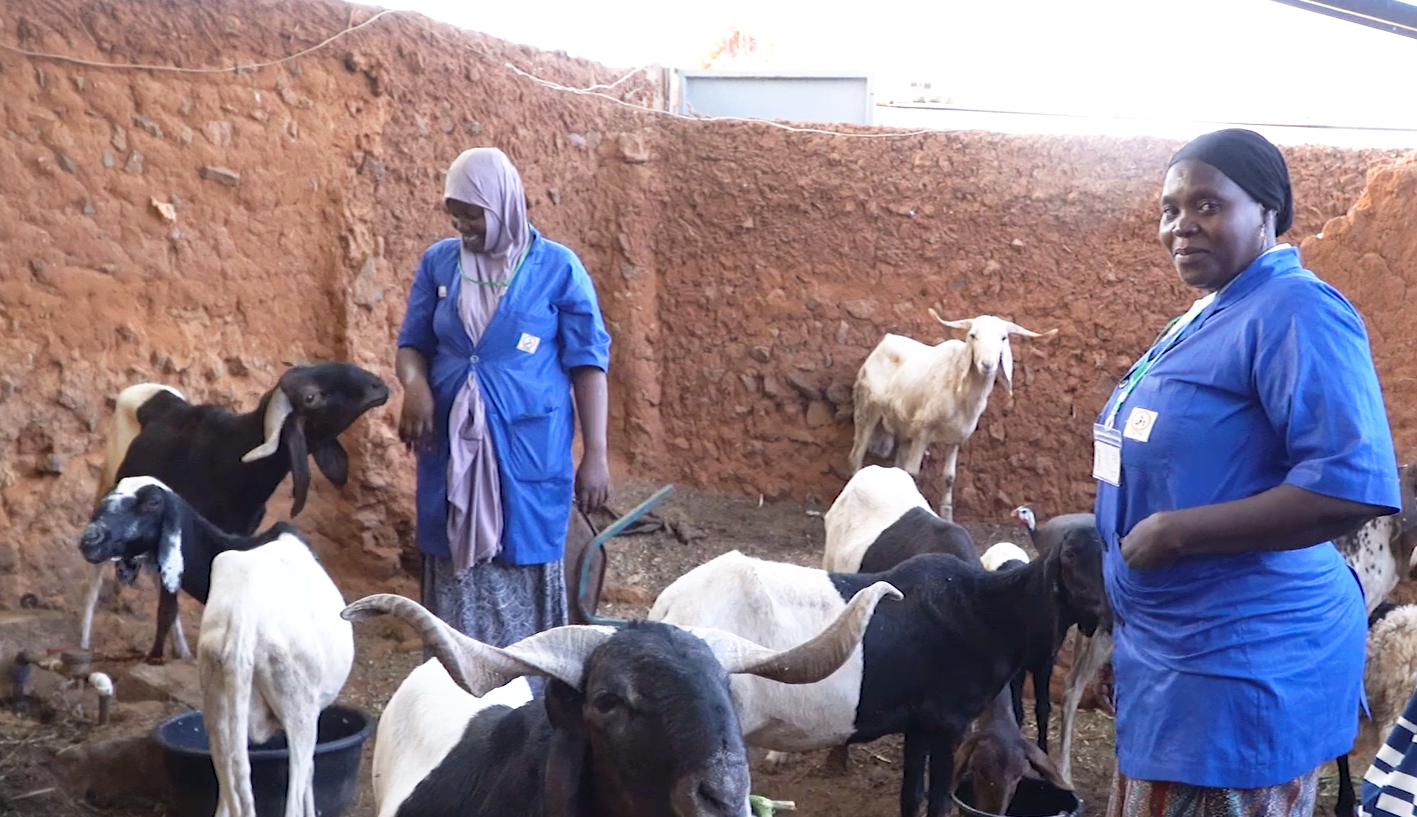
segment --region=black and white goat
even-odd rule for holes
[[[949,553],[977,562],[977,549],[967,530],[936,515],[918,489],[912,476],[902,468],[871,465],[858,470],[848,481],[823,517],[825,529],[823,569],[836,572],[881,572],[911,556],[926,552]]]
[[[379,720],[373,774],[378,817],[543,817],[748,817],[749,768],[728,680],[748,673],[779,685],[813,683],[834,672],[856,648],[880,599],[901,595],[881,581],[858,592],[832,622],[786,650],[768,649],[729,633],[634,621],[624,629],[579,625],[556,627],[500,650],[465,637],[410,599],[384,593],[351,603],[343,615],[354,622],[389,612],[415,626],[435,658],[414,670],[395,693]],[[532,700],[523,676],[548,677],[544,699]]]
[[[331,483],[342,487],[348,478],[348,457],[337,437],[364,413],[388,401],[389,389],[379,377],[351,363],[329,363],[289,368],[250,413],[236,414],[218,405],[189,403],[176,389],[148,382],[126,388],[118,397],[96,501],[102,498],[125,476],[151,476],[168,485],[219,530],[244,536],[254,533],[264,516],[268,499],[288,474],[293,476],[294,516],[304,508],[310,480],[309,456]],[[164,640],[171,632],[175,654],[181,658],[191,658],[178,617],[177,591],[181,568],[160,582],[156,637],[148,660],[161,661]],[[89,649],[93,615],[101,587],[103,565],[96,564],[90,577],[81,624],[81,647]],[[188,593],[205,605],[210,556],[185,563],[201,575],[179,580]],[[138,561],[119,561],[119,580],[130,584],[137,576]]]
[[[928,553],[950,554],[969,564],[993,570],[1005,562],[1021,567],[1031,561],[1025,552],[1010,543],[993,546],[982,558],[966,529],[936,517],[906,471],[872,465],[860,470],[848,481],[825,516],[826,532],[824,567],[831,572],[883,573],[915,556]],[[964,771],[973,779],[974,807],[989,813],[1004,814],[1020,781],[1029,774],[1061,785],[1062,778],[1044,751],[1028,741],[1011,715],[1009,691],[1001,690],[956,752],[956,783]],[[834,770],[846,768],[846,745],[833,749],[827,765]]]
[[[127,477],[100,502],[82,536],[81,547],[88,561],[127,560],[154,555],[164,582],[171,588],[195,573],[183,569],[187,557],[205,558],[211,565],[209,593],[197,652],[204,721],[219,784],[218,817],[256,817],[247,743],[262,743],[283,730],[288,741],[289,769],[285,817],[315,817],[313,781],[318,715],[336,699],[351,670],[354,652],[352,626],[341,615],[345,601],[308,546],[288,523],[280,523],[253,537],[237,537],[221,532],[162,482],[150,477]]]
[[[967,729],[1033,654],[1050,649],[1062,619],[1075,619],[1086,632],[1095,627],[1102,607],[1102,587],[1074,585],[1076,577],[1089,578],[1069,563],[1070,553],[1061,549],[1020,568],[994,574],[951,555],[933,553],[914,556],[885,573],[842,573],[754,559],[733,550],[689,571],[662,591],[648,616],[653,621],[726,630],[770,647],[790,646],[816,630],[860,589],[885,580],[905,595],[901,601],[883,602],[873,617],[861,645],[836,672],[820,682],[792,690],[745,676],[732,680],[746,743],[777,751],[812,751],[904,733],[905,761],[900,796],[902,817],[914,817],[923,798],[928,800],[927,817],[937,817],[949,807],[954,754]]]

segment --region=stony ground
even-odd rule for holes
[[[102,813],[125,817],[163,813],[163,806],[135,799],[105,809],[85,801],[81,785],[51,772],[53,754],[68,746],[141,733],[187,707],[126,676],[151,633],[153,605],[145,597],[130,601],[126,617],[106,616],[95,637],[101,666],[119,679],[119,701],[112,724],[94,727],[94,697],[88,690],[57,692],[51,683],[35,685],[39,697],[27,700],[26,712],[16,712],[12,700],[0,709],[0,813],[66,816]],[[662,523],[659,530],[623,536],[611,541],[609,570],[600,613],[624,617],[643,615],[655,595],[678,575],[731,548],[761,557],[809,565],[819,563],[822,541],[821,506],[816,503],[763,503],[754,499],[718,497],[680,489],[656,509],[643,528]],[[832,777],[821,768],[825,752],[794,755],[783,768],[769,772],[754,753],[754,792],[797,802],[798,813],[810,817],[894,817],[897,813],[901,744],[890,738],[852,748],[850,769],[845,777]],[[401,681],[422,656],[408,629],[396,621],[383,620],[357,625],[357,661],[341,700],[377,714]],[[1074,756],[1074,777],[1087,811],[1096,814],[1104,808],[1113,765],[1112,720],[1100,711],[1083,709]],[[980,545],[1002,540],[1023,541],[1022,530],[998,524],[968,523]],[[374,817],[374,805],[369,780],[372,741],[366,747],[359,798],[350,813],[352,817]],[[660,487],[644,482],[620,485],[611,506],[624,512]],[[141,776],[143,764],[129,760],[120,765],[127,784]],[[168,667],[177,686],[193,684],[191,668]],[[1333,783],[1326,780],[1319,811],[1331,810]],[[194,641],[199,615],[187,609],[188,637]],[[1366,768],[1366,756],[1355,758],[1355,772]],[[1055,673],[1055,696],[1066,668]],[[1056,710],[1051,734],[1058,734]],[[161,767],[150,764],[159,781]]]

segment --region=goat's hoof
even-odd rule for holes
[[[155,656],[150,654],[146,656],[144,660],[147,665],[160,666],[167,664],[167,658],[159,654]]]
[[[775,773],[784,769],[787,765],[790,757],[790,753],[769,750],[762,762],[763,768],[770,773]]]

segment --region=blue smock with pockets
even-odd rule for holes
[[[532,244],[475,348],[458,314],[460,238],[449,238],[433,244],[422,255],[396,344],[414,348],[429,360],[429,380],[434,399],[434,439],[432,450],[419,454],[417,469],[417,545],[424,554],[451,559],[447,530],[448,419],[455,398],[469,371],[476,374],[497,456],[504,523],[499,561],[519,565],[542,564],[561,559],[573,495],[574,466],[572,460],[574,421],[570,369],[588,365],[608,371],[610,338],[605,328],[592,281],[576,255],[569,248],[544,238],[532,227]]]
[[[1099,480],[1095,511],[1103,542],[1105,583],[1115,622],[1116,744],[1120,771],[1130,778],[1224,788],[1257,788],[1287,782],[1352,749],[1359,711],[1367,706],[1362,687],[1366,634],[1365,606],[1356,576],[1330,542],[1290,551],[1187,557],[1159,570],[1132,570],[1120,556],[1120,539],[1150,514],[1242,499],[1286,483],[1317,493],[1398,511],[1400,500],[1397,466],[1390,430],[1363,322],[1351,304],[1335,289],[1301,267],[1298,250],[1283,244],[1257,258],[1187,325],[1124,399],[1114,426],[1124,429],[1135,408],[1156,412],[1146,441],[1122,435],[1120,486]],[[1098,418],[1103,423],[1121,391],[1119,385]]]

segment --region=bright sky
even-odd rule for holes
[[[860,70],[874,74],[879,102],[883,89],[902,80],[929,80],[955,106],[1136,118],[1417,128],[1412,82],[1417,73],[1417,41],[1267,0],[995,0],[878,0],[868,3],[839,4],[802,0],[714,0],[676,3],[645,0],[534,0],[502,4],[447,0],[385,0],[382,7],[410,9],[459,26],[549,50],[562,50],[626,69],[650,63],[697,69],[699,58],[730,24],[750,26],[775,46],[782,70]],[[1080,123],[1048,119],[1010,129],[1078,132]],[[1417,134],[1376,134],[1357,141],[1417,147]],[[1129,122],[1123,129],[1171,135],[1164,123]],[[1301,141],[1352,141],[1352,133],[1336,139],[1326,131],[1306,131]],[[1116,131],[1116,122],[1081,127],[1082,132]],[[909,118],[878,109],[877,123]]]

